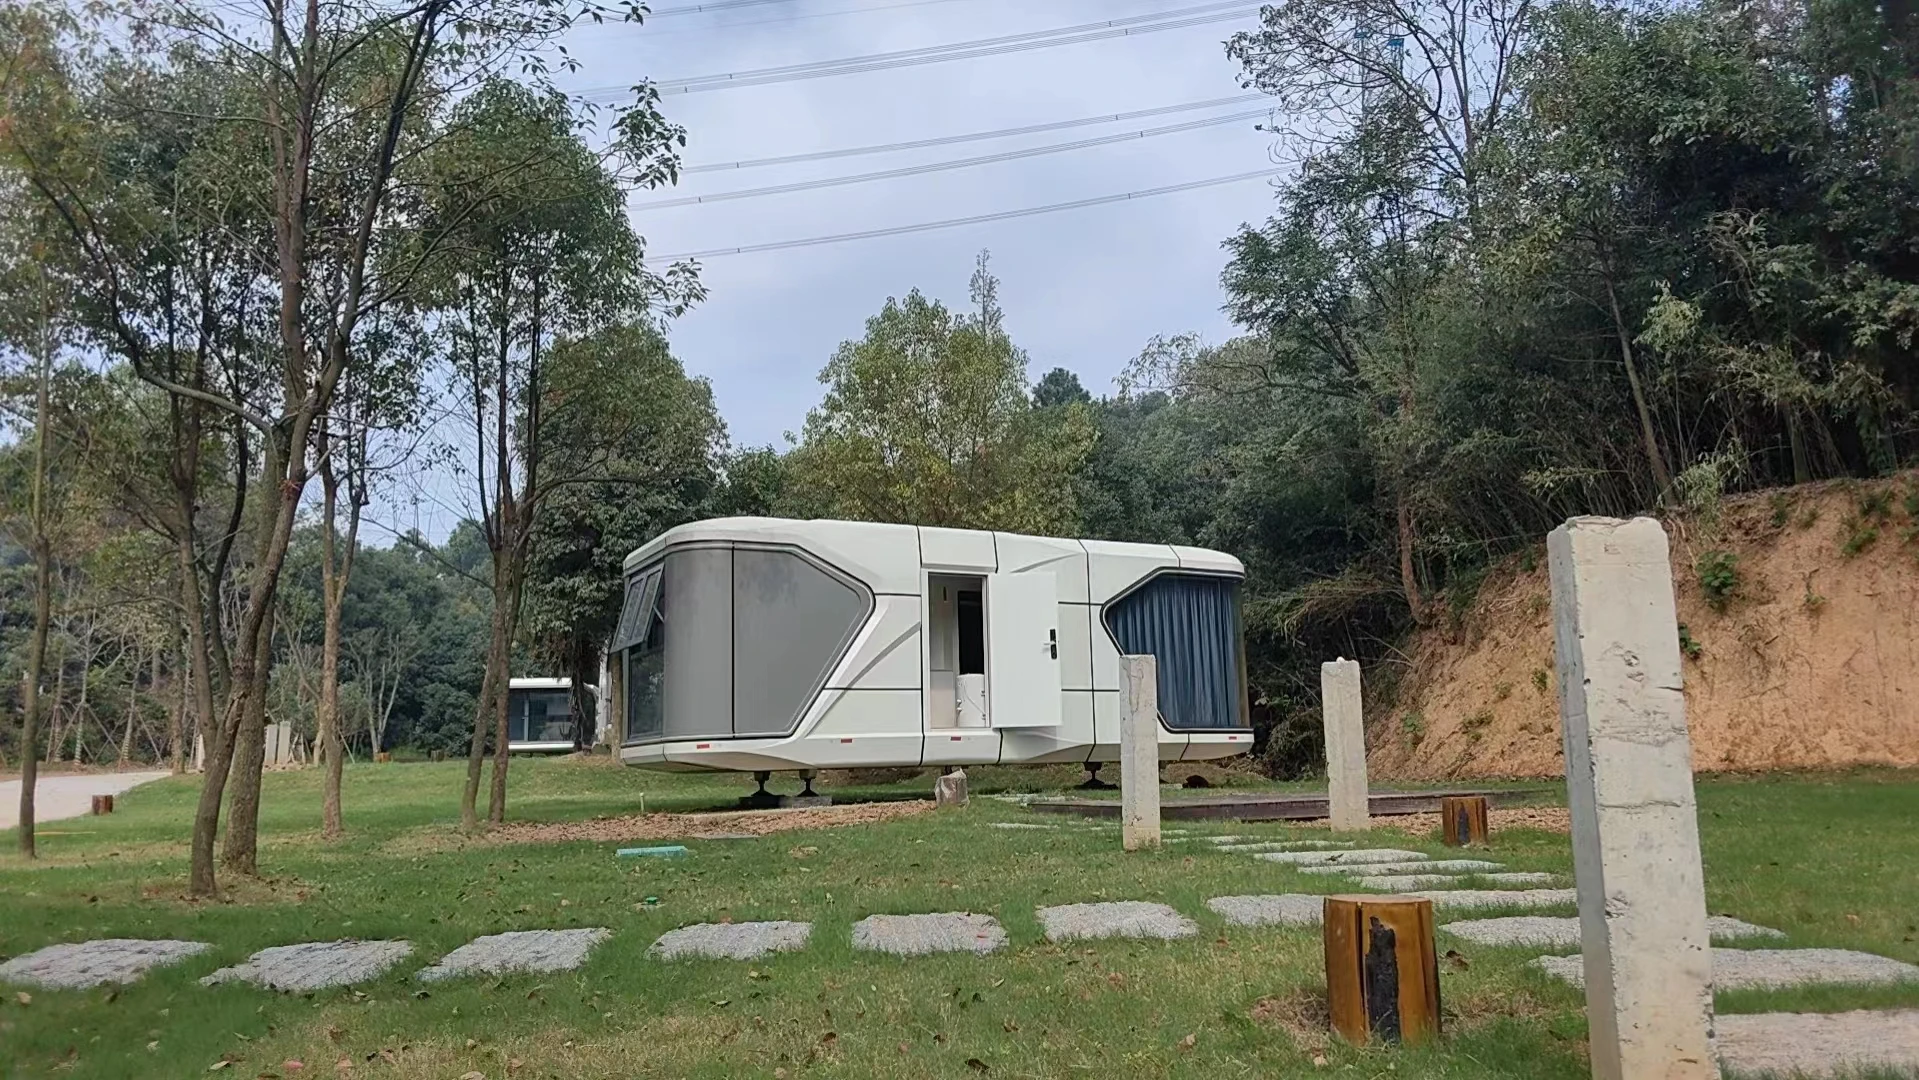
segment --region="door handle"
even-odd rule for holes
[[[1049,652],[1050,658],[1056,660],[1058,656],[1057,631],[1056,629],[1049,629]]]

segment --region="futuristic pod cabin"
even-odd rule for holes
[[[1238,597],[1244,567],[1230,555],[1202,549],[872,523],[728,517],[672,528],[625,561],[627,592],[609,663],[623,761],[631,765],[668,770],[783,771],[827,768],[1114,761],[1125,700],[1119,657],[1126,652],[1158,657],[1161,760],[1215,759],[1251,749]]]

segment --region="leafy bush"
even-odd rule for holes
[[[1703,655],[1703,646],[1692,637],[1686,624],[1680,623],[1677,627],[1680,647],[1686,658],[1696,661]]]
[[[1738,556],[1728,551],[1715,549],[1702,553],[1696,562],[1695,569],[1702,590],[1709,604],[1717,611],[1723,612],[1736,594],[1740,585],[1740,573],[1738,567]]]

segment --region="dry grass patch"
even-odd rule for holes
[[[694,813],[658,813],[601,818],[575,822],[512,822],[474,837],[448,829],[414,830],[382,846],[383,853],[415,855],[482,846],[576,842],[609,843],[662,840],[708,839],[727,834],[762,836],[790,831],[866,825],[917,816],[934,810],[937,804],[929,800],[905,800],[810,808]]]

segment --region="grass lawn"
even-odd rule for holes
[[[262,818],[262,880],[236,883],[226,903],[185,902],[185,835],[198,780],[165,780],[120,797],[115,815],[46,825],[38,866],[0,854],[0,957],[92,937],[177,937],[213,943],[213,951],[124,987],[0,999],[0,1076],[182,1077],[214,1070],[237,1076],[466,1077],[1262,1077],[1345,1076],[1575,1078],[1587,1076],[1581,997],[1522,966],[1537,950],[1489,949],[1441,939],[1461,954],[1442,974],[1449,1037],[1428,1050],[1353,1049],[1321,1033],[1322,960],[1316,931],[1230,928],[1203,906],[1208,897],[1236,893],[1340,891],[1341,883],[1186,841],[1154,854],[1122,855],[1116,834],[977,797],[969,808],[876,824],[689,843],[688,859],[615,860],[612,843],[576,841],[506,844],[463,842],[455,828],[462,763],[368,765],[348,769],[345,805],[351,836],[331,846],[318,838],[318,773],[270,773]],[[1790,945],[1857,948],[1919,963],[1913,897],[1919,878],[1919,774],[1858,772],[1763,779],[1702,779],[1699,787],[1710,909],[1787,931]],[[597,762],[516,760],[511,816],[537,822],[718,806],[750,788],[739,779],[654,775]],[[195,980],[264,946],[344,937],[410,939],[417,954],[382,980],[353,989],[284,996],[240,985],[203,988]],[[616,932],[580,971],[559,976],[456,980],[422,990],[411,973],[473,937],[502,930],[605,925]],[[848,928],[866,914],[971,910],[999,916],[1012,944],[998,955],[900,959],[853,952]],[[1034,907],[1103,899],[1162,900],[1200,922],[1195,940],[1052,946],[1041,937]],[[664,930],[724,918],[812,920],[810,947],[760,962],[658,962],[644,950]],[[1725,994],[1722,1012],[1919,1004],[1914,987]],[[1571,871],[1566,836],[1514,828],[1495,835],[1489,854],[1515,870]],[[1076,771],[976,770],[974,792],[1075,783]],[[1168,823],[1195,834],[1324,835],[1307,826]],[[1442,853],[1436,837],[1376,831],[1378,845]],[[1059,831],[992,830],[993,820],[1062,821]],[[930,781],[863,790],[864,795],[925,796]]]

